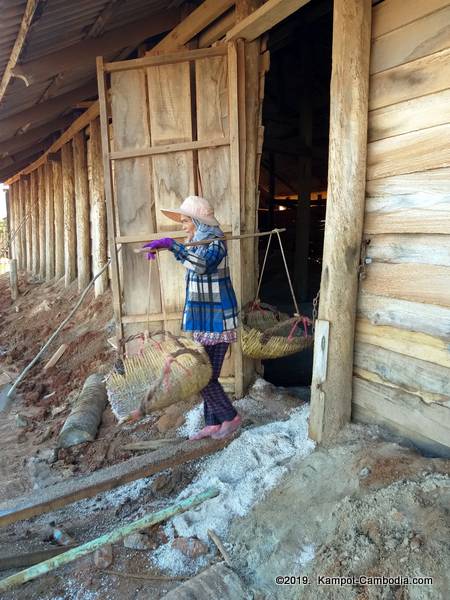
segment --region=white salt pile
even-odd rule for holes
[[[205,460],[199,474],[193,482],[178,496],[177,500],[199,493],[210,487],[217,488],[220,492],[219,496],[204,503],[199,507],[174,518],[166,528],[168,536],[196,537],[204,541],[208,541],[207,530],[211,529],[224,538],[233,518],[244,515],[273,487],[287,471],[290,459],[307,456],[314,448],[314,442],[308,438],[308,420],[309,407],[305,405],[292,411],[288,420],[278,421],[250,429],[244,432],[221,452]],[[170,542],[155,550],[153,560],[160,568],[174,574],[193,573],[199,566],[181,559],[180,553],[172,549]]]
[[[182,437],[190,437],[200,430],[203,426],[203,401],[193,407],[191,410],[186,413],[185,417],[185,421],[183,425],[177,430],[177,434]]]

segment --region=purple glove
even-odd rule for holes
[[[169,249],[172,247],[174,240],[171,238],[162,238],[160,239],[154,240],[144,245],[143,248],[147,248],[151,251],[147,253],[147,257],[150,261],[155,259],[155,251],[158,249]]]

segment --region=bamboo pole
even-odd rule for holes
[[[8,591],[26,582],[48,573],[53,570],[91,553],[105,545],[116,543],[132,533],[145,529],[195,507],[220,494],[216,488],[210,488],[200,494],[190,497],[162,510],[147,515],[131,523],[119,527],[108,533],[59,555],[19,572],[0,581],[0,591]]]
[[[206,245],[218,240],[219,239],[223,241],[229,241],[267,236],[273,234],[281,233],[286,231],[285,227],[280,229],[273,229],[272,231],[253,233],[244,234],[233,236],[226,236],[223,238],[212,238],[194,242],[189,242],[183,245],[186,247],[192,247],[202,245]],[[150,249],[146,248],[133,249],[135,253],[148,253]],[[162,248],[157,250],[163,250]]]

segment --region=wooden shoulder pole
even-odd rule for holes
[[[350,420],[351,411],[354,333],[358,278],[358,268],[362,235],[365,192],[370,45],[371,25],[371,0],[335,0],[334,5],[330,123],[328,193],[319,315],[319,320],[329,322],[327,374],[324,381],[318,371],[319,365],[314,362],[311,398],[310,436],[320,442],[332,438],[342,426]]]

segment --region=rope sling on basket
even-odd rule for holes
[[[272,359],[284,357],[298,352],[312,345],[313,341],[313,335],[308,333],[308,327],[312,325],[310,319],[300,314],[288,269],[280,234],[276,231],[295,310],[294,318],[290,318],[287,314],[278,312],[275,307],[259,302],[259,294],[272,238],[271,232],[268,242],[254,302],[250,303],[243,311],[242,350],[246,356],[256,359]]]
[[[142,415],[164,408],[170,405],[184,400],[196,394],[208,384],[212,376],[212,368],[205,350],[193,340],[182,336],[176,336],[164,329],[150,334],[147,332],[134,335],[126,339],[125,344],[138,338],[143,342],[138,355],[125,357],[122,361],[118,361],[114,370],[109,376],[106,383],[109,403],[120,424],[127,421],[136,410]],[[164,304],[164,293],[160,277],[161,301]],[[149,263],[149,289],[151,277],[151,263]],[[160,272],[160,266],[158,260],[158,268]],[[150,311],[148,306],[148,316]]]

